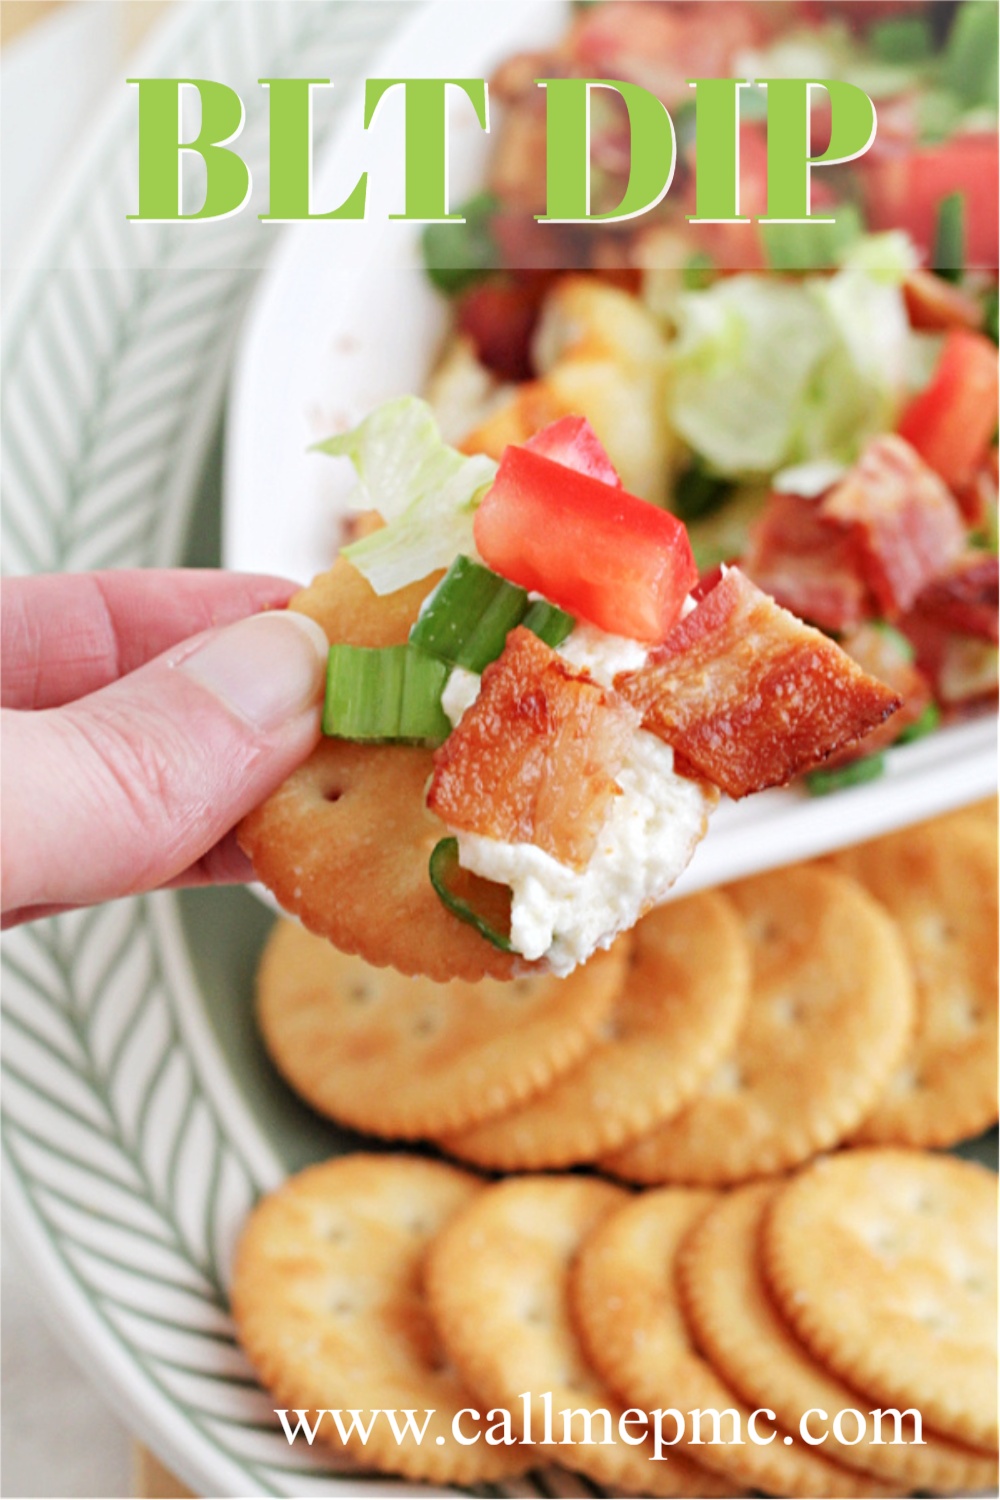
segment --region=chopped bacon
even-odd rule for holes
[[[919,269],[909,273],[904,280],[903,289],[909,321],[912,327],[919,330],[942,331],[957,327],[975,331],[981,327],[983,319],[982,309],[978,300],[969,293],[933,272]]]
[[[740,565],[751,580],[793,613],[821,627],[838,632],[854,628],[874,612],[869,590],[862,576],[854,533],[824,518],[816,502],[793,495],[772,494],[766,508],[751,530],[749,546]]]
[[[865,576],[885,617],[896,618],[913,604],[922,589],[964,550],[965,529],[959,508],[947,487],[906,441],[895,434],[874,438],[846,478],[824,497],[819,506],[822,517],[854,528]]]
[[[787,613],[733,568],[701,603],[679,623],[640,671],[618,675],[614,687],[641,712],[643,726],[674,747],[699,773],[735,798],[785,782],[871,731],[900,706],[898,695],[866,674],[832,641]]]
[[[536,636],[521,626],[509,634],[503,655],[483,672],[481,694],[437,753],[427,805],[450,827],[511,843],[532,842],[566,865],[581,869],[589,862],[612,798],[620,792],[615,779],[638,723],[637,713],[586,675],[576,672]]]
[[[930,682],[914,663],[913,650],[906,638],[893,629],[867,624],[845,637],[841,643],[842,648],[865,672],[890,688],[902,701],[902,707],[886,721],[869,734],[860,748],[849,748],[832,756],[828,763],[832,766],[846,763],[860,755],[875,754],[893,744],[905,729],[919,721],[932,699]]]
[[[965,554],[948,573],[934,580],[919,596],[915,609],[922,617],[939,625],[944,629],[969,635],[998,644],[998,615],[1000,611],[1000,562],[996,556],[975,552]]]

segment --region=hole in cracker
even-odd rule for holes
[[[352,1003],[363,1004],[373,998],[374,988],[371,983],[362,979],[353,981],[347,988],[347,997]]]
[[[413,1034],[418,1037],[428,1037],[433,1035],[439,1030],[440,1022],[439,1017],[434,1012],[424,1012],[415,1017],[413,1025]]]
[[[513,981],[505,987],[505,993],[513,997],[524,997],[530,994],[533,988],[533,981],[527,978],[521,978]]]
[[[338,803],[344,794],[342,789],[336,786],[324,789],[323,794],[323,799],[327,802],[333,804]]]
[[[347,1228],[343,1224],[337,1223],[324,1225],[321,1233],[326,1242],[335,1244],[344,1242],[347,1238]]]
[[[341,1295],[334,1297],[330,1304],[329,1309],[330,1313],[334,1316],[342,1318],[346,1318],[353,1317],[356,1311],[356,1307],[353,1302]]]

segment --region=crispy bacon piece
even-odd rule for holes
[[[848,476],[821,500],[819,510],[823,518],[853,527],[865,576],[885,617],[896,618],[912,605],[924,587],[962,553],[965,545],[965,529],[960,510],[944,483],[905,440],[893,433],[872,440]]]
[[[915,609],[925,618],[948,630],[973,636],[997,644],[1000,609],[1000,560],[994,555],[972,552],[963,556],[948,573],[935,580],[921,593]]]
[[[428,805],[448,826],[510,843],[533,842],[561,862],[580,870],[589,861],[612,798],[619,790],[615,779],[638,723],[638,713],[586,676],[577,672],[527,629],[519,627],[509,635],[503,655],[484,671],[480,696],[435,755]]]
[[[933,697],[927,676],[914,663],[913,650],[899,632],[872,624],[867,624],[842,639],[842,648],[865,672],[890,688],[902,701],[901,708],[866,737],[862,746],[836,753],[827,763],[831,766],[843,765],[858,756],[875,754],[893,744],[907,727],[918,722]]]
[[[740,564],[748,577],[782,606],[821,627],[839,632],[854,628],[873,613],[871,596],[860,570],[858,552],[853,532],[823,517],[816,502],[790,494],[772,494],[766,508],[752,529],[749,547]]]
[[[998,559],[992,556],[969,552],[945,575],[924,589],[914,608],[900,621],[900,627],[916,650],[918,668],[931,679],[936,697],[945,707],[964,707],[995,696],[997,677],[998,607]]]
[[[920,330],[945,331],[956,327],[976,331],[982,326],[983,316],[980,304],[970,293],[930,271],[918,269],[908,273],[903,283],[903,291],[909,320],[912,327]]]
[[[642,670],[617,676],[614,687],[641,712],[643,726],[673,746],[698,772],[735,798],[785,782],[880,725],[901,703],[895,692],[868,676],[831,640],[790,615],[733,568],[699,605],[680,622]]]

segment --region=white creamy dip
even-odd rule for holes
[[[513,947],[530,961],[546,956],[553,972],[564,976],[598,948],[607,948],[618,933],[631,927],[646,908],[662,898],[689,862],[716,801],[700,785],[673,772],[673,750],[652,734],[638,730],[617,779],[623,794],[615,798],[592,857],[583,871],[576,872],[532,844],[507,844],[479,835],[457,832],[460,864],[485,878],[509,886],[513,893],[511,938]]]
[[[457,830],[460,864],[482,877],[510,887],[513,895],[511,935],[512,947],[530,961],[545,957],[554,973],[564,975],[631,926],[646,909],[664,896],[688,864],[716,800],[698,784],[673,772],[673,750],[654,735],[637,730],[617,778],[622,794],[615,797],[592,856],[583,872],[568,867],[531,843],[512,844]],[[641,642],[610,634],[588,623],[578,623],[558,650],[568,663],[610,689],[617,673],[641,669],[649,652]],[[442,695],[442,707],[454,727],[478,697],[481,677],[460,667],[452,670]]]

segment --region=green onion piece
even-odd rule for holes
[[[410,633],[410,642],[444,662],[478,672],[502,654],[508,633],[522,621],[529,607],[528,593],[467,556],[458,556],[426,604]]]
[[[939,726],[941,719],[940,709],[936,703],[932,702],[927,705],[918,719],[901,731],[895,743],[899,745],[908,744],[923,738],[934,731]]]
[[[733,482],[715,475],[696,457],[691,465],[680,477],[675,485],[671,507],[673,513],[685,522],[696,520],[717,510],[730,496],[734,487]]]
[[[448,674],[446,665],[408,644],[375,649],[337,643],[330,648],[322,726],[324,735],[348,740],[441,744],[451,732],[451,725],[441,706],[441,696]]]
[[[514,952],[510,940],[510,890],[462,870],[458,857],[458,840],[452,836],[439,841],[432,852],[429,864],[429,874],[434,890],[446,908],[462,921],[472,926],[492,945],[506,952]],[[468,897],[475,899],[474,906]]]
[[[520,623],[538,637],[551,648],[555,649],[564,642],[575,627],[576,622],[573,616],[544,600],[536,600],[531,603]]]
[[[944,279],[957,282],[963,270],[965,262],[965,195],[961,192],[955,192],[942,199],[938,206],[931,268]]]
[[[885,770],[885,759],[882,753],[860,759],[842,767],[826,771],[818,770],[806,774],[804,779],[810,796],[818,797],[876,780],[882,776]]]
[[[994,343],[1000,343],[1000,293],[997,286],[993,286],[987,293],[984,300],[984,329]]]
[[[998,8],[994,0],[963,0],[957,11],[947,42],[944,60],[944,82],[953,94],[957,95],[966,111],[983,106],[996,108],[998,100],[998,52],[1000,48],[1000,35],[998,31]]]
[[[500,252],[491,232],[491,220],[500,207],[498,200],[490,193],[480,193],[464,204],[460,210],[466,222],[429,224],[425,229],[422,240],[423,259],[429,279],[440,290],[450,296],[481,279],[501,264]]]
[[[934,40],[930,25],[924,16],[912,16],[883,21],[870,29],[867,39],[872,52],[881,61],[891,64],[909,64],[926,61],[934,53]]]
[[[836,266],[848,248],[862,235],[864,227],[860,213],[852,203],[838,204],[835,221],[828,224],[760,224],[768,266],[773,270],[786,271],[824,269]]]
[[[682,284],[686,290],[703,290],[712,285],[716,278],[715,266],[710,256],[703,252],[697,252],[688,259],[682,270]]]

